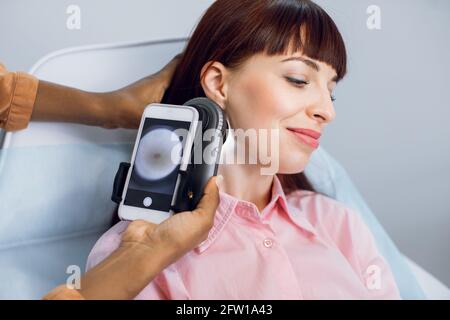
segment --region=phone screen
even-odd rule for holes
[[[188,132],[191,122],[162,119],[146,118],[144,123],[137,150],[124,202],[125,205],[162,211],[169,212],[176,184]]]

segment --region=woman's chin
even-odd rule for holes
[[[297,174],[303,172],[305,169],[307,164],[301,165],[298,163],[295,164],[281,164],[279,172],[281,174]]]
[[[303,172],[309,162],[311,155],[312,154],[306,154],[303,152],[296,152],[294,156],[292,153],[284,156],[281,156],[280,159],[279,173],[284,174],[295,174]]]

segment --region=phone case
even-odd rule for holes
[[[207,98],[195,98],[188,101],[183,105],[195,107],[199,114],[199,120],[202,125],[197,127],[195,141],[202,141],[202,144],[195,143],[191,150],[190,163],[187,167],[186,171],[179,169],[179,182],[171,208],[175,213],[194,210],[203,195],[203,191],[208,180],[217,173],[222,145],[225,141],[227,136],[228,124],[223,110],[213,101]],[[118,171],[114,180],[113,192],[111,198],[115,202],[120,204],[122,200],[122,194],[130,163],[121,163]],[[213,134],[209,141],[203,141],[202,136],[206,131],[212,129]],[[196,153],[200,152],[202,156],[200,160],[195,158]],[[212,151],[205,154],[209,158],[204,158],[205,151]]]

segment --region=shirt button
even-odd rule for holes
[[[270,239],[265,239],[263,242],[264,246],[267,248],[271,248],[273,245],[273,241]]]

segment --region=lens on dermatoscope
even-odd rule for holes
[[[163,179],[173,172],[181,161],[182,144],[178,136],[171,130],[162,128],[158,128],[150,131],[144,135],[140,142],[135,161],[135,168],[137,173],[141,178],[152,181]]]

